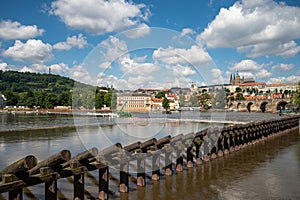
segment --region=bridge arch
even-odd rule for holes
[[[260,110],[263,112],[267,111],[266,110],[266,105],[269,103],[265,101],[261,103],[260,106]]]
[[[253,104],[253,102],[248,102],[247,107],[248,112],[251,112],[251,107]]]
[[[276,107],[278,111],[279,110],[284,110],[286,105],[289,104],[285,101],[281,101],[279,102],[278,102]]]
[[[239,109],[240,104],[241,106],[241,101],[240,103],[239,101],[236,107],[236,109]]]

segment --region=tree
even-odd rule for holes
[[[239,93],[240,92],[242,92],[242,89],[240,87],[236,87],[235,91]]]
[[[226,104],[226,95],[225,90],[221,90],[217,92],[212,99],[212,108],[217,109],[224,109]]]
[[[18,95],[13,92],[9,89],[8,91],[7,89],[4,93],[5,98],[6,96],[6,105],[9,106],[16,106],[18,103]]]
[[[238,93],[237,95],[236,93],[236,97],[235,100],[245,100],[245,98],[244,98],[242,93]]]
[[[298,85],[296,93],[293,94],[293,102],[299,109],[300,105],[300,82],[298,82]]]
[[[169,102],[169,101],[165,96],[162,102],[162,106],[167,112],[170,107]]]
[[[98,92],[95,97],[95,108],[97,109],[101,109],[104,105],[104,98],[105,92]]]
[[[108,92],[104,95],[104,102],[106,106],[111,108],[112,102],[112,92],[110,91]]]
[[[155,96],[155,98],[164,98],[166,93],[165,91],[159,91]]]
[[[198,96],[198,100],[200,107],[201,107],[205,109],[209,109],[207,108],[211,106],[210,103],[211,105],[211,98],[209,94],[208,93],[204,93]]]
[[[195,107],[199,106],[198,101],[198,97],[197,99],[196,93],[193,93],[190,98],[190,106]]]

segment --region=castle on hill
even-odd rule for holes
[[[253,83],[256,81],[252,78],[245,78],[243,77],[245,76],[241,77],[238,72],[237,73],[233,75],[231,73],[229,84],[234,85],[246,83]]]

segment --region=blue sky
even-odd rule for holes
[[[24,1],[16,0],[2,0],[0,10],[0,69],[46,73],[50,67],[51,72],[95,85],[112,85],[118,89],[136,89],[142,87],[186,87],[193,82],[198,85],[224,83],[228,83],[229,75],[238,71],[242,76],[255,78],[255,80],[270,83],[292,83],[300,81],[300,0],[275,1],[271,0],[211,0],[207,1],[189,0],[184,1],[158,0],[137,0],[133,1],[117,0],[58,0],[52,1],[28,0]]]

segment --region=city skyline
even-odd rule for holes
[[[48,0],[36,2],[32,0],[26,1],[4,0],[0,9],[0,70],[9,70],[48,73],[50,67],[52,73],[65,76],[94,85],[104,85],[111,84],[118,89],[131,89],[151,86],[156,87],[180,87],[194,82],[198,85],[204,85],[228,83],[230,76],[238,71],[241,76],[269,83],[294,83],[300,80],[299,60],[300,42],[300,1],[247,0],[239,1],[195,1],[190,0],[185,2],[161,1],[88,0],[69,1],[63,0],[50,1]]]

